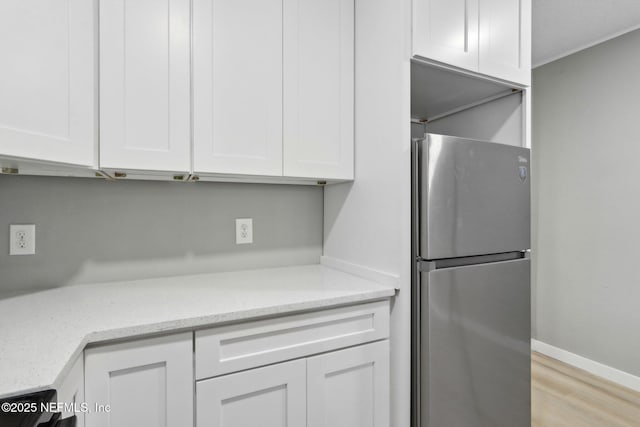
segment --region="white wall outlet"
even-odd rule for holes
[[[236,244],[249,244],[253,243],[253,229],[252,218],[236,218]]]
[[[9,255],[31,255],[35,254],[35,225],[32,224],[28,225],[10,225],[10,248]]]

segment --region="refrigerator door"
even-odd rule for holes
[[[530,390],[530,262],[527,258],[519,260],[441,269],[421,273],[421,331],[420,335],[421,385],[421,427],[530,427],[531,419]]]
[[[525,148],[439,135],[428,134],[426,139],[418,143],[419,167],[418,185],[419,199],[420,257],[424,259],[439,259],[524,250],[530,248],[530,182],[529,171],[530,151]]]

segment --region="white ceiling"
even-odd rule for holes
[[[535,67],[594,45],[640,27],[640,0],[533,0],[533,43],[532,62]]]

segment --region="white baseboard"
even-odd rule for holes
[[[633,390],[640,392],[640,377],[628,373],[578,355],[543,342],[532,339],[531,344],[532,350],[553,358],[570,365],[588,372],[592,374]]]
[[[393,288],[399,291],[400,285],[400,280],[399,276],[391,273],[385,272],[335,258],[326,256],[321,256],[320,262],[322,265],[373,281]]]

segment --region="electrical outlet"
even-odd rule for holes
[[[31,255],[35,254],[35,225],[31,224],[32,225],[10,225],[10,248],[9,255]]]
[[[237,218],[236,221],[236,244],[249,244],[253,243],[253,231],[252,218]]]

